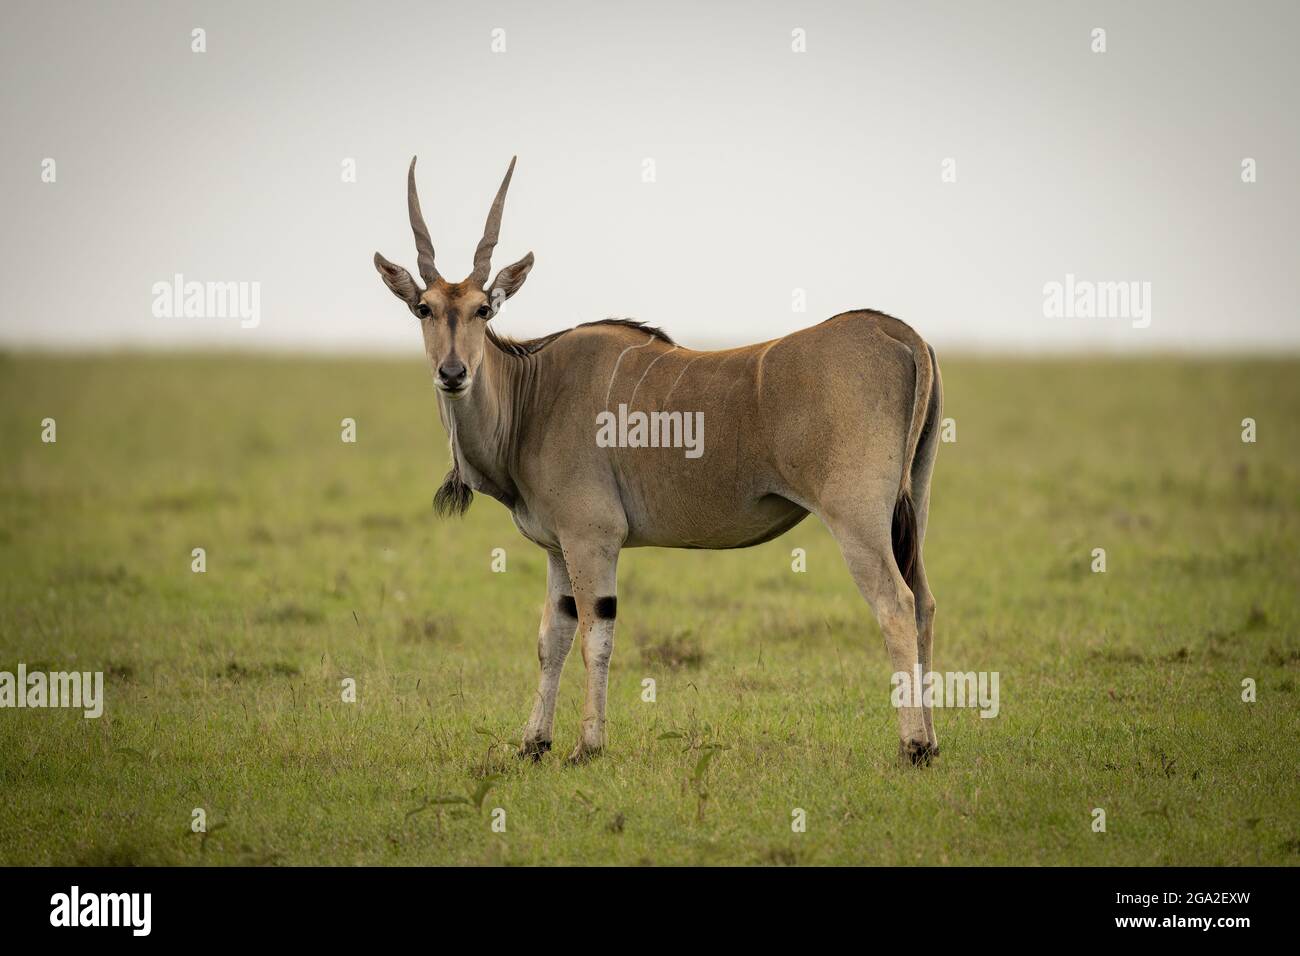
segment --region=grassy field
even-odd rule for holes
[[[426,368],[416,362],[177,357],[0,357],[0,669],[104,670],[107,704],[98,721],[67,710],[0,710],[0,864],[1295,864],[1300,861],[1300,361],[941,360],[958,441],[941,446],[925,559],[938,602],[936,668],[1000,673],[1000,715],[953,709],[935,712],[944,753],[929,770],[900,765],[884,643],[825,529],[813,518],[770,544],[735,552],[628,551],[622,559],[607,754],[584,767],[561,764],[578,731],[582,659],[570,657],[556,728],[556,752],[536,766],[511,756],[536,684],[535,639],[546,571],[542,553],[518,535],[501,505],[480,497],[463,521],[438,521],[429,504],[448,457]],[[1241,442],[1242,418],[1258,421],[1258,443]],[[41,443],[41,419],[57,420],[57,443]],[[342,418],[357,420],[357,443],[340,441]],[[794,547],[807,549],[807,573],[791,572]],[[195,547],[206,548],[207,573],[190,571]],[[207,834],[191,832],[193,809],[206,810]],[[1089,570],[1097,547],[1106,548],[1107,573]],[[506,550],[506,573],[491,571],[493,548]],[[791,832],[793,809],[806,810],[806,833]],[[1243,679],[1256,681],[1258,701],[1242,702]],[[356,680],[357,702],[342,701],[343,679]],[[1106,833],[1093,832],[1093,808],[1106,810]],[[656,702],[642,702],[645,677],[657,681]],[[494,809],[505,810],[505,833],[492,831]]]

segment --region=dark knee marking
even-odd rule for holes
[[[617,598],[613,596],[605,596],[597,599],[594,606],[594,610],[597,617],[602,620],[615,620],[617,613]]]
[[[562,595],[557,601],[556,606],[558,611],[563,614],[575,619],[578,617],[575,599],[572,595]]]

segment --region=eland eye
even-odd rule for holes
[[[477,308],[476,315],[481,318],[488,318],[491,313],[490,307],[485,304]]]
[[[431,311],[428,305],[422,302],[416,308],[416,314],[422,318],[426,318],[431,315]]]

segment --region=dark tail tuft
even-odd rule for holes
[[[443,483],[434,496],[433,505],[435,512],[442,516],[462,516],[470,507],[473,497],[473,491],[461,478],[458,471],[454,467],[446,476]]]
[[[897,566],[908,587],[913,590],[917,557],[917,531],[916,518],[910,492],[905,490],[900,493],[895,507],[892,520],[892,542],[893,552]]]

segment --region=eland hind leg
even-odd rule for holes
[[[936,606],[934,596],[930,590],[923,563],[918,552],[913,591],[915,603],[918,637],[918,657],[921,675],[931,674],[933,667],[934,622]],[[939,755],[939,745],[933,719],[933,707],[927,699],[923,708],[923,720],[930,752],[934,756]],[[918,528],[920,518],[918,513]]]
[[[892,540],[892,517],[897,484],[881,482],[856,489],[853,493],[833,495],[819,513],[835,538],[859,590],[874,612],[884,637],[893,672],[910,692],[898,709],[900,753],[916,764],[928,764],[932,752],[921,701],[921,687],[915,684],[915,669],[921,658],[916,600],[895,562]]]
[[[928,474],[925,478],[925,487],[916,489],[919,493],[916,512],[917,535],[915,567],[912,590],[914,595],[918,636],[918,655],[922,676],[931,673],[933,668],[934,623],[936,608],[936,603],[927,578],[922,556],[922,552],[929,507]],[[939,746],[933,720],[933,709],[928,700],[923,709],[924,724],[931,753],[936,757],[939,753]]]

